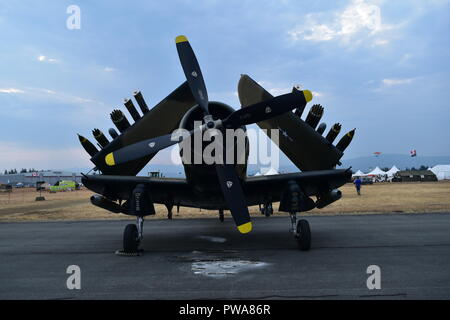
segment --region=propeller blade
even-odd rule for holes
[[[312,94],[308,89],[303,91],[295,91],[295,92],[282,95],[240,109],[234,112],[223,121],[223,125],[227,128],[237,128],[241,126],[255,123],[273,118],[296,108],[306,105],[306,103],[312,100]]]
[[[179,135],[177,140],[173,134],[169,134],[162,136],[138,142],[115,151],[110,153],[105,156],[105,161],[108,166],[112,166],[135,160],[149,155],[154,154],[161,150],[180,142],[184,139],[191,136],[197,130],[202,130],[202,128],[198,128],[190,131],[188,135],[184,137]]]
[[[252,229],[252,224],[244,195],[237,174],[233,165],[231,164],[216,164],[216,170],[223,195],[239,231],[244,234],[249,233]]]
[[[208,103],[208,96],[205,84],[201,70],[196,57],[192,48],[186,37],[181,35],[176,38],[176,45],[180,61],[188,83],[192,93],[195,99],[200,106],[203,110],[205,115],[209,115]]]

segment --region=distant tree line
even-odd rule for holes
[[[411,168],[405,168],[406,171],[419,171],[428,170],[428,166],[422,165],[418,168],[413,167]],[[385,171],[389,171],[390,169],[387,167],[383,167],[385,168],[381,168],[381,170]]]
[[[37,172],[39,171],[33,168],[27,169],[26,168],[22,168],[20,171],[20,173],[26,173]],[[16,169],[11,169],[9,170],[5,169],[4,172],[5,176],[7,174],[18,174],[18,170]],[[44,170],[40,170],[41,172]]]
[[[428,170],[428,166],[422,165],[418,168],[413,167],[411,168],[405,168],[405,171],[419,171]],[[387,167],[383,167],[380,169],[386,172],[390,170],[391,169]],[[354,170],[352,170],[352,173],[356,173],[356,171]]]
[[[428,170],[428,166],[422,165],[421,165],[419,169],[418,167],[418,169],[414,167],[410,168],[406,168],[406,171],[419,171]]]

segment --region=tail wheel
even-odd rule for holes
[[[124,231],[123,238],[123,242],[124,252],[129,253],[133,253],[138,252],[139,240],[138,241],[139,237],[137,226],[134,224],[128,224],[125,229]]]
[[[298,245],[300,250],[304,251],[308,251],[310,249],[311,245],[311,234],[310,227],[308,221],[304,220],[299,220],[297,224],[297,239]]]

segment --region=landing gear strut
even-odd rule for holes
[[[138,215],[137,219],[136,224],[128,224],[125,228],[123,236],[123,248],[125,253],[135,253],[139,252],[139,247],[140,243],[143,238],[143,226],[144,218]]]
[[[291,212],[293,213],[290,213],[291,223],[291,231],[294,235],[294,236],[297,241],[300,250],[304,251],[308,251],[310,249],[311,245],[311,234],[310,227],[308,221],[303,219],[297,221],[297,217],[295,212]]]
[[[172,218],[173,213],[172,215],[173,204],[172,203],[168,203],[164,206],[166,206],[168,213],[167,212],[167,217],[170,221]],[[179,207],[177,207],[177,208],[179,212]]]
[[[224,222],[224,214],[223,209],[219,209],[219,218],[220,222]]]
[[[262,209],[260,204],[260,208],[261,214],[265,215],[266,217],[270,217],[273,213],[273,207],[271,202],[268,202],[263,204]]]

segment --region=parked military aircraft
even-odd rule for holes
[[[209,101],[205,83],[198,62],[190,44],[185,36],[180,36],[175,39],[178,55],[187,80],[154,108],[149,109],[140,92],[135,92],[135,96],[144,116],[139,114],[131,100],[125,99],[124,104],[135,121],[132,126],[120,110],[114,110],[111,117],[120,134],[114,129],[110,129],[111,143],[98,128],[93,131],[101,151],[84,137],[79,136],[80,142],[91,156],[91,160],[102,174],[85,175],[82,181],[85,186],[98,194],[91,197],[92,204],[113,212],[136,216],[136,224],[128,224],[124,231],[123,242],[124,252],[137,252],[142,239],[144,217],[155,214],[154,203],[165,204],[170,214],[174,205],[217,210],[222,222],[224,209],[230,211],[239,231],[244,234],[252,231],[252,223],[247,206],[262,205],[264,213],[268,216],[272,213],[272,202],[280,202],[279,210],[290,213],[292,230],[301,250],[309,250],[311,243],[310,227],[306,220],[297,220],[296,214],[316,208],[322,208],[339,199],[342,195],[337,188],[351,180],[351,171],[334,169],[353,136],[346,135],[336,148],[332,143],[340,131],[336,129],[323,138],[324,124],[315,129],[324,109],[315,105],[304,122],[300,117],[306,105],[312,98],[311,91],[294,88],[292,92],[281,96],[273,97],[252,79],[242,75],[238,88],[242,107],[238,110],[219,102]],[[211,130],[222,132],[226,129],[245,129],[245,125],[256,123],[262,128],[277,128],[284,131],[279,143],[280,148],[304,172],[255,177],[246,176],[249,145],[246,139],[243,163],[223,159],[222,163],[183,163],[186,179],[178,179],[135,176],[151,159],[157,152],[177,143],[185,143],[194,134]],[[174,139],[172,131],[177,128],[185,129],[188,135]],[[195,121],[201,121],[201,125],[193,126]]]

